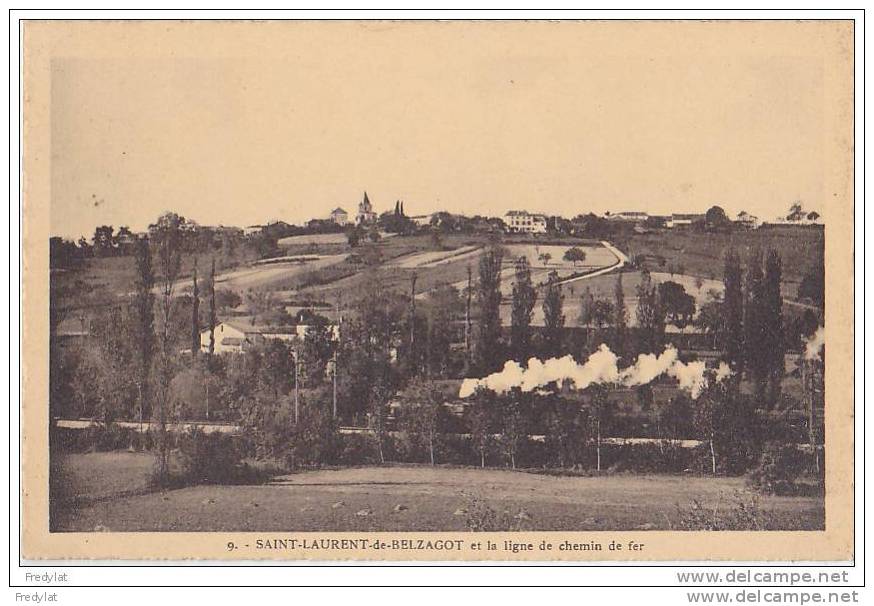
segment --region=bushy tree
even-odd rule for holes
[[[461,314],[462,303],[460,295],[457,289],[451,285],[443,284],[428,292],[426,297],[427,311],[426,317],[427,327],[427,342],[425,348],[425,364],[428,376],[435,377],[449,377],[453,371],[453,365],[451,353],[451,346],[453,338],[452,330],[454,319]]]
[[[607,387],[602,384],[595,384],[588,388],[589,400],[588,411],[589,429],[595,441],[596,457],[596,469],[601,472],[602,450],[602,439],[604,435],[610,428],[614,413],[614,408],[608,397]]]
[[[340,411],[350,422],[363,422],[363,416],[369,412],[369,397],[361,394],[372,394],[376,383],[383,383],[388,393],[393,393],[400,383],[401,378],[395,363],[398,350],[406,338],[406,323],[397,321],[404,316],[407,303],[403,297],[386,289],[381,281],[374,279],[367,283],[360,296],[349,306],[348,313],[344,316],[341,346],[338,351],[338,396]],[[379,301],[380,305],[374,305],[373,301]]]
[[[327,372],[327,365],[334,355],[336,348],[333,328],[323,316],[316,316],[308,321],[307,328],[305,333],[301,350],[301,358],[302,374],[305,378],[305,383],[310,387],[317,387],[325,381]]]
[[[671,439],[687,439],[695,435],[695,427],[693,422],[694,412],[694,405],[689,396],[683,392],[679,392],[660,410],[658,419],[660,432],[663,437]]]
[[[638,303],[636,312],[638,328],[638,353],[660,353],[663,348],[665,328],[665,314],[661,304],[657,286],[653,285],[649,271],[643,270],[640,283],[637,287],[637,299]]]
[[[824,295],[825,289],[824,272],[824,264],[819,264],[808,270],[803,276],[798,288],[798,296],[804,298],[810,299],[816,305],[821,308],[824,306]]]
[[[585,452],[585,446],[588,439],[588,418],[578,403],[568,402],[558,398],[552,398],[545,417],[546,443],[558,466],[562,468],[574,467],[583,463]]]
[[[323,389],[308,390],[306,401],[300,411],[298,422],[292,424],[284,458],[291,467],[317,467],[334,463],[338,459],[342,447],[342,443],[337,424],[332,415],[331,406],[331,398],[327,390]]]
[[[585,289],[581,298],[580,312],[578,320],[578,324],[585,329],[585,335],[584,342],[580,344],[579,351],[580,356],[584,357],[588,355],[593,351],[594,315],[595,300],[588,285]]]
[[[702,393],[695,402],[694,422],[699,438],[707,442],[711,461],[711,472],[715,474],[720,470],[726,473],[742,473],[757,459],[761,450],[761,434],[758,417],[755,411],[754,401],[739,391],[737,378],[732,378],[718,382],[714,379],[712,371],[708,371],[708,384]]]
[[[374,438],[380,463],[384,464],[386,460],[386,440],[388,433],[387,421],[389,400],[393,392],[390,382],[384,377],[380,377],[372,386],[370,392],[367,396],[368,404],[368,427],[371,431]]]
[[[690,295],[686,293],[685,289],[681,284],[671,281],[667,281],[659,284],[659,297],[663,305],[667,319],[673,324],[681,328],[683,328],[691,322],[696,310],[695,299]]]
[[[711,292],[711,297],[699,307],[698,315],[693,322],[701,331],[710,337],[711,343],[711,347],[715,350],[719,349],[723,333],[722,333],[725,322],[724,318],[725,306],[719,292]]]
[[[401,426],[411,441],[423,445],[429,458],[430,464],[435,466],[436,460],[435,453],[440,439],[445,428],[446,418],[443,394],[436,385],[428,381],[417,379],[409,384],[400,394],[399,399],[401,406]]]
[[[507,398],[501,414],[502,423],[499,444],[512,469],[516,469],[517,463],[517,457],[528,438],[529,428],[529,420],[526,414],[525,406],[527,402],[527,396],[518,389],[514,389]]]
[[[563,259],[566,261],[572,262],[575,266],[579,263],[584,262],[586,258],[586,254],[581,248],[577,247],[571,247],[564,252]]]
[[[260,348],[261,361],[257,378],[259,388],[277,402],[281,396],[287,395],[294,386],[296,376],[295,359],[296,353],[287,342],[275,339],[269,339]]]
[[[715,231],[715,230],[726,229],[731,226],[731,222],[722,208],[718,206],[712,206],[706,211],[705,218],[705,224],[707,229]]]
[[[473,445],[480,457],[481,467],[485,467],[486,455],[493,446],[494,440],[494,435],[498,433],[498,406],[496,394],[492,391],[479,388],[471,399],[468,421],[470,426],[471,437]]]

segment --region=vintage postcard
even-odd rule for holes
[[[853,229],[854,225],[854,21],[402,21],[45,21],[22,22],[23,325],[21,458],[23,558],[36,559],[719,561],[853,561],[854,557]]]

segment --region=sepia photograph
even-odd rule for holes
[[[682,556],[683,541],[706,540],[719,560],[723,531],[749,531],[722,544],[807,560],[852,556],[853,21],[88,21],[24,21],[24,222],[30,246],[45,258],[24,268],[38,290],[26,305],[24,330],[35,330],[25,405],[32,488],[46,499],[26,520],[48,542],[88,536],[113,543],[120,557],[137,536],[148,537],[152,556],[163,557],[160,533],[244,533],[226,545],[260,558],[329,556],[343,533],[429,533],[432,559],[448,557],[433,540],[511,532],[497,557],[607,559],[610,532],[675,542],[643,557]],[[538,534],[548,530],[560,553],[522,554]],[[821,537],[827,543],[782,540],[797,530]]]

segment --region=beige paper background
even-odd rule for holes
[[[516,533],[512,539],[536,542],[547,540],[643,542],[646,551],[490,554],[488,559],[793,560],[849,560],[853,558],[853,237],[853,23],[848,21],[816,22],[448,22],[30,22],[24,23],[23,246],[22,425],[21,429],[23,556],[27,558],[212,559],[307,558],[428,560],[483,559],[483,552],[326,552],[226,551],[227,541],[243,544],[258,538],[361,537],[362,533],[99,533],[48,533],[47,477],[48,467],[48,236],[59,218],[52,211],[51,77],[53,60],[196,57],[205,59],[245,56],[257,47],[259,53],[282,55],[290,35],[318,43],[330,34],[338,58],[351,49],[342,47],[344,34],[351,45],[359,32],[398,31],[424,48],[438,32],[442,42],[509,37],[518,49],[534,49],[556,39],[580,52],[607,53],[612,41],[621,40],[624,53],[668,48],[675,54],[715,51],[731,56],[802,57],[821,63],[822,111],[821,163],[791,167],[794,172],[821,172],[820,210],[826,225],[826,309],[829,358],[826,373],[826,531],[749,533],[649,532],[548,532]],[[368,537],[485,540],[489,533],[367,533]],[[417,46],[392,47],[388,36],[389,52],[404,52],[415,62]],[[743,182],[750,175],[732,172],[727,162],[726,183]],[[247,176],[228,173],[229,187],[241,187]],[[551,211],[563,214],[562,202],[550,201]],[[652,95],[669,95],[681,92],[657,89]],[[202,210],[207,213],[212,200],[204,200]],[[441,128],[423,121],[423,128]],[[772,216],[785,209],[774,206]],[[636,207],[648,211],[644,201]],[[478,212],[474,203],[467,212]],[[274,86],[288,86],[278,79]]]

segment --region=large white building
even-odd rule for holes
[[[547,215],[531,213],[523,210],[521,211],[510,210],[504,215],[503,220],[507,227],[512,232],[527,233],[546,233],[547,229]]]
[[[609,214],[605,217],[609,220],[623,221],[641,223],[646,221],[649,217],[648,213],[635,211],[624,211],[619,213]]]
[[[345,226],[348,222],[348,213],[343,208],[339,207],[330,212],[330,220],[338,225]]]

